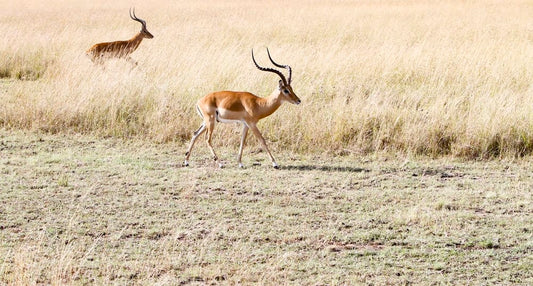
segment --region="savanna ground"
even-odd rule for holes
[[[143,4],[126,1],[0,1],[0,169],[0,284],[19,285],[48,284],[169,284],[285,284],[306,285],[367,284],[533,284],[533,209],[532,205],[533,99],[533,4],[530,0],[498,1],[152,1]],[[246,169],[236,169],[235,156],[241,128],[230,125],[216,127],[214,143],[227,168],[215,168],[203,142],[198,142],[188,169],[181,166],[187,142],[200,122],[193,105],[201,95],[220,89],[247,90],[265,97],[278,85],[276,76],[258,71],[251,62],[250,51],[254,47],[259,63],[267,66],[264,48],[269,47],[276,61],[293,66],[293,88],[303,102],[300,106],[285,105],[259,125],[282,169],[274,170],[252,137],[242,158]],[[138,16],[146,20],[154,39],[144,40],[132,56],[140,64],[133,69],[124,61],[110,61],[104,69],[93,66],[83,52],[96,42],[130,39],[141,28],[126,13],[134,5]]]
[[[2,131],[0,138],[1,149],[0,238],[0,282],[10,284],[142,284],[146,285],[221,284],[314,285],[361,284],[529,284],[533,283],[532,199],[533,177],[529,161],[467,162],[446,159],[418,160],[355,159],[350,157],[312,156],[278,152],[282,170],[273,169],[263,152],[254,152],[246,158],[247,169],[239,169],[235,166],[220,169],[215,166],[206,150],[198,152],[195,167],[181,167],[182,151],[170,144],[148,144],[144,141],[103,140],[79,136],[51,136]],[[226,156],[235,155],[236,150],[225,149],[221,153]]]

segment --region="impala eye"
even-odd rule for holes
[[[284,89],[283,91],[285,94],[289,94],[289,93],[288,89]]]

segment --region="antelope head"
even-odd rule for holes
[[[146,38],[150,39],[154,37],[147,29],[146,26],[146,21],[136,17],[134,9],[130,8],[130,18],[133,20],[140,22],[142,25],[142,26],[140,33],[144,36],[142,37]]]
[[[252,59],[255,65],[258,69],[262,71],[271,72],[276,74],[280,77],[279,84],[279,90],[283,100],[284,100],[297,105],[301,103],[301,101],[298,97],[294,92],[291,86],[292,74],[292,68],[288,65],[281,65],[276,63],[272,58],[267,47],[267,53],[270,60],[276,67],[284,68],[288,70],[289,76],[288,81],[285,77],[281,72],[275,69],[271,68],[265,68],[258,65],[254,57],[252,48]]]

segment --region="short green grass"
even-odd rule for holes
[[[533,179],[530,160],[466,162],[446,158],[430,161],[426,159],[346,156],[340,157],[319,154],[299,155],[272,149],[282,169],[272,169],[265,155],[251,142],[244,155],[245,169],[238,169],[234,161],[236,148],[218,150],[227,165],[222,169],[216,168],[209,157],[204,142],[199,142],[188,168],[181,166],[185,146],[181,144],[157,144],[134,140],[100,139],[76,135],[43,135],[3,130],[0,136],[0,284],[23,285],[46,284],[152,285],[223,284],[301,285],[406,284],[533,284],[533,205],[532,201]]]

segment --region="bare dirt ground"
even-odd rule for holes
[[[154,144],[146,142],[72,136],[0,131],[0,284],[143,284],[147,285],[226,284],[314,285],[363,284],[533,284],[533,203],[533,176],[530,158],[513,161],[461,161],[450,159],[368,157],[288,154],[273,148],[282,170],[272,169],[264,153],[250,146],[244,156],[245,169],[238,169],[234,161],[236,150],[219,148],[220,156],[226,160],[226,167],[218,170],[211,161],[203,142],[199,143],[188,168],[181,166],[185,147],[180,144]]]

